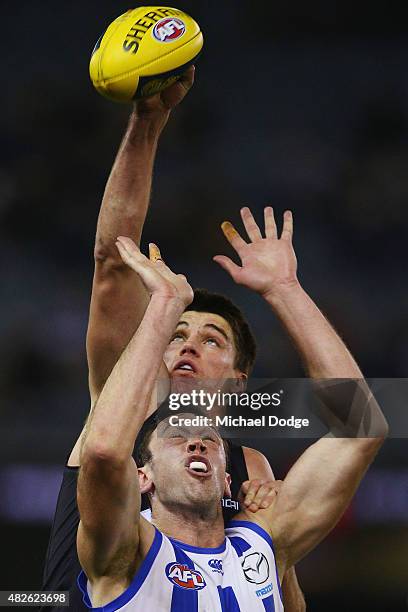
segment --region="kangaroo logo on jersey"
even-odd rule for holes
[[[218,572],[224,575],[223,569],[222,566],[222,560],[218,559],[210,559],[212,560],[208,561],[208,565],[211,567],[213,572]]]
[[[242,562],[242,566],[245,576],[246,580],[251,583],[258,584],[262,584],[268,579],[269,575],[269,565],[267,559],[263,553],[255,552],[244,557]]]
[[[184,23],[181,19],[173,17],[174,18],[165,18],[157,22],[153,28],[152,33],[155,39],[161,42],[171,42],[177,39],[183,35],[186,28]]]
[[[166,575],[170,582],[183,589],[190,590],[201,590],[206,586],[206,582],[200,572],[195,570],[189,569],[187,565],[175,562],[171,562],[166,566],[165,571]]]

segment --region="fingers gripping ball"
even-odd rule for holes
[[[135,99],[152,95],[166,88],[178,79],[193,62],[202,49],[203,39],[199,25],[183,11],[168,7],[140,7],[128,11],[113,21],[98,40],[93,51],[90,62],[90,75],[93,85],[100,94],[116,102],[130,102]]]

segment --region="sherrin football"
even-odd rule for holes
[[[199,25],[188,15],[177,8],[148,6],[129,10],[113,21],[97,41],[90,60],[90,76],[94,86],[100,94],[116,102],[130,102],[135,99],[152,95],[164,89],[176,81],[200,53],[203,45],[203,39]]]

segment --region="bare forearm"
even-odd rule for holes
[[[354,359],[341,339],[313,301],[297,282],[269,296],[264,296],[282,323],[298,352],[309,376],[313,378],[362,378],[362,374]]]
[[[128,126],[118,152],[105,189],[98,221],[95,245],[95,256],[97,260],[103,261],[108,257],[120,262],[115,245],[115,240],[118,235],[130,236],[139,243],[149,203],[154,162],[159,136],[167,120],[168,112],[163,111],[152,116],[139,115],[134,110],[130,116]]]
[[[155,385],[163,354],[180,315],[185,307],[178,300],[152,297],[149,304],[142,322],[112,371],[91,414],[87,428],[83,449],[88,448],[96,449],[102,455],[116,454],[118,460],[125,459],[131,455],[136,437],[146,418],[151,395]]]
[[[124,265],[118,253],[115,242],[118,235],[130,236],[139,242],[149,203],[153,165],[159,136],[168,116],[168,111],[162,110],[148,116],[138,115],[135,110],[130,117],[128,126],[119,150],[106,187],[98,220],[95,245],[95,271],[93,283],[87,339],[87,352],[90,375],[89,379],[92,402],[99,395],[113,367],[141,321],[148,302],[148,295],[136,274]]]
[[[378,437],[383,438],[387,435],[388,427],[382,412],[365,381],[358,365],[342,340],[312,300],[297,283],[282,291],[275,292],[274,296],[267,299],[293,341],[304,364],[307,374],[315,380],[314,392],[319,401],[316,407],[320,419],[327,427],[330,434],[339,437]]]
[[[306,603],[301,589],[299,585],[294,567],[291,567],[285,574],[283,579],[282,586],[283,603],[284,603],[285,612],[306,612]]]

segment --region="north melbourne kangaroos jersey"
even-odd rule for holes
[[[116,599],[100,608],[93,608],[102,612],[139,612],[284,612],[272,541],[269,535],[257,524],[247,521],[231,521],[225,531],[226,539],[219,548],[198,548],[169,538],[156,529],[154,541],[147,555],[129,587]],[[92,608],[92,591],[85,575],[82,571],[77,581],[84,596],[84,602],[88,607]]]

